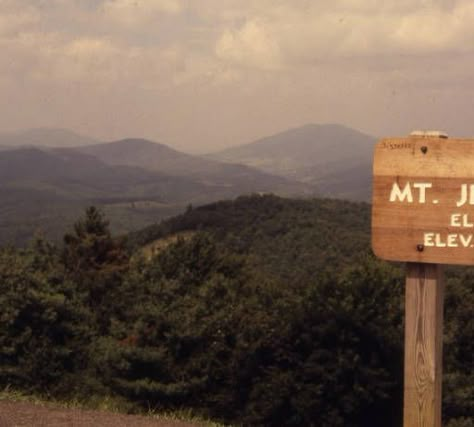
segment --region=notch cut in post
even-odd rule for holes
[[[444,288],[443,266],[436,264],[407,263],[405,310],[405,362],[404,385],[404,427],[441,427],[442,379],[442,355]]]

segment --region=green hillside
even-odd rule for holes
[[[369,205],[327,199],[295,200],[255,195],[188,209],[182,214],[129,236],[127,247],[124,240],[113,236],[103,214],[91,206],[57,247],[39,238],[24,249],[0,248],[0,387],[80,401],[108,398],[129,412],[183,409],[233,425],[356,427],[400,426],[402,413],[403,343],[403,270],[398,266],[375,260],[369,249]],[[474,269],[453,269],[448,270],[445,327],[443,426],[468,427],[474,418],[473,378],[474,331],[471,312],[474,307]],[[148,252],[151,244],[158,248],[154,256]]]
[[[308,281],[315,274],[326,268],[335,270],[354,263],[369,252],[369,220],[370,208],[368,204],[329,199],[294,200],[270,195],[261,196],[256,195],[240,197],[231,201],[221,201],[186,211],[185,213],[130,235],[130,245],[141,246],[174,233],[193,230],[207,231],[224,245],[239,253],[251,252],[254,256],[253,262],[268,273],[281,277]]]

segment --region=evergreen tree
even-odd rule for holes
[[[45,392],[59,387],[84,366],[84,350],[88,345],[87,311],[83,309],[73,283],[65,279],[56,250],[42,239],[36,239],[30,247],[25,250],[17,250],[10,248],[0,249],[0,306],[2,310],[0,317],[0,384],[4,386],[11,385],[17,388]]]
[[[129,260],[123,241],[112,238],[109,228],[109,224],[100,210],[92,206],[85,210],[85,216],[74,224],[74,232],[65,235],[63,253],[62,257],[67,277],[78,285],[78,289],[85,294],[85,298],[94,315],[99,332],[104,334],[109,327],[111,318],[114,314],[114,298],[121,283],[123,275],[127,269]]]

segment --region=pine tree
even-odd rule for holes
[[[72,375],[84,366],[84,349],[89,339],[89,333],[86,321],[88,314],[77,297],[74,283],[64,279],[58,255],[54,247],[43,239],[35,239],[29,247],[23,250],[10,248],[0,249],[0,304],[2,311],[0,318],[0,388],[9,386],[30,391],[51,392],[65,384]]]
[[[129,260],[125,248],[124,241],[113,238],[109,229],[109,223],[105,218],[102,212],[92,205],[85,212],[85,217],[77,221],[74,225],[74,232],[64,235],[63,261],[67,277],[78,284],[78,289],[83,293],[86,301],[94,314],[100,333],[105,333],[110,323],[110,319],[113,315],[113,303],[114,295],[120,286],[123,274],[127,269]]]

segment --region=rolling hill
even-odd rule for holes
[[[266,172],[317,186],[321,193],[333,197],[366,200],[370,199],[372,152],[376,139],[359,131],[335,124],[309,124],[304,126],[292,129],[243,145],[227,149],[210,155],[214,159],[231,162],[240,163],[260,169]]]
[[[202,192],[206,189],[203,185],[186,178],[170,176],[157,172],[153,172],[135,167],[125,166],[108,166],[95,157],[69,150],[47,150],[35,148],[25,148],[6,151],[0,153],[0,179],[4,188],[29,188],[33,190],[40,188],[47,189],[57,196],[61,196],[67,199],[85,199],[90,200],[105,199],[120,199],[124,200],[137,199],[142,197],[159,198],[163,201],[176,202],[185,202],[195,197],[196,193]]]
[[[181,211],[186,204],[195,200],[197,194],[208,194],[206,186],[182,177],[173,177],[133,167],[106,165],[96,158],[81,153],[56,151],[34,148],[25,148],[0,152],[0,192],[2,203],[0,207],[0,243],[22,244],[32,237],[34,231],[40,229],[50,238],[59,239],[87,205],[98,205],[107,212],[117,232],[124,232],[149,223],[161,217],[167,216]]]
[[[247,193],[309,194],[311,187],[244,166],[220,163],[183,154],[162,145],[140,140],[128,140],[115,143],[93,146],[101,152],[95,156],[88,150],[64,148],[49,148],[27,147],[0,151],[0,192],[3,204],[0,208],[0,244],[10,241],[16,244],[24,243],[40,227],[48,237],[57,239],[64,233],[66,226],[72,224],[86,206],[96,205],[102,208],[111,220],[115,232],[128,232],[181,211],[189,204],[197,205],[225,198],[231,198]],[[169,157],[174,156],[174,168],[172,162]]]
[[[170,175],[191,178],[205,185],[229,188],[238,188],[240,193],[257,192],[266,192],[271,191],[280,194],[314,194],[314,188],[309,185],[304,185],[284,177],[280,177],[248,166],[235,163],[222,162],[198,156],[186,154],[162,144],[142,139],[126,139],[118,141],[77,148],[73,150],[98,158],[107,165],[118,165],[139,167],[149,171],[164,173]]]
[[[87,154],[92,155],[107,164],[114,165],[119,165],[138,166],[146,169],[159,171],[175,175],[187,175],[204,172],[208,173],[224,169],[226,166],[219,162],[183,153],[173,149],[166,145],[144,139],[137,139],[130,138],[122,140],[83,147],[76,147],[75,150]]]
[[[337,269],[353,262],[369,251],[370,243],[370,205],[362,202],[352,202],[344,200],[310,198],[306,199],[289,199],[271,195],[251,195],[239,197],[233,200],[223,200],[188,210],[184,213],[130,234],[129,243],[133,249],[165,246],[175,235],[184,239],[186,235],[192,236],[192,232],[204,231],[209,233],[225,246],[230,247],[236,252],[251,253],[260,271],[264,271],[269,275],[278,275],[296,282],[309,281],[316,273],[328,269]]]

